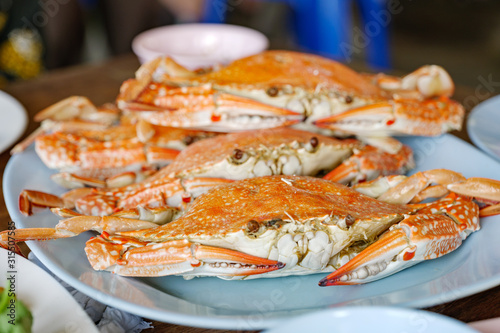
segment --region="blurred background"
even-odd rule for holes
[[[491,86],[500,85],[500,46],[500,0],[326,0],[328,8],[305,8],[303,4],[315,4],[318,0],[140,0],[0,0],[0,58],[1,84],[18,79],[31,79],[47,71],[78,64],[99,62],[118,55],[130,53],[132,40],[138,33],[157,26],[214,20],[254,28],[269,37],[271,49],[305,50],[331,56],[355,67],[375,71],[402,73],[409,72],[424,64],[439,64],[446,68],[457,83],[476,86],[488,81]],[[346,35],[341,37],[345,42],[339,54],[333,54],[317,49],[316,31],[329,31],[332,24],[348,26]],[[317,18],[335,6],[339,11],[334,20],[323,22]]]

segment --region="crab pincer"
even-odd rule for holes
[[[434,202],[413,204],[406,205],[414,209],[411,215],[405,216],[404,220],[393,226],[375,242],[371,244],[344,265],[320,281],[319,286],[346,285],[371,282],[390,275],[425,260],[438,258],[457,249],[470,234],[480,229],[479,220],[481,216],[487,216],[499,213],[500,193],[500,182],[495,180],[480,178],[472,178],[466,179],[457,173],[446,170],[439,169],[416,174],[406,179],[399,178],[399,183],[392,183],[393,187],[378,198],[392,202],[399,201],[408,202],[421,191],[425,191],[434,181],[438,180],[444,183],[444,189],[451,192],[445,197]],[[481,209],[472,199],[489,204]],[[364,193],[368,184],[363,184]],[[428,199],[425,195],[421,200]]]
[[[156,276],[186,274],[209,276],[244,276],[262,274],[280,269],[284,267],[283,263],[224,248],[191,243],[187,239],[156,243],[139,242],[135,239],[123,235],[115,237],[105,233],[88,241],[85,250],[90,263],[95,270],[107,270],[125,276]],[[125,254],[120,256],[120,252]]]

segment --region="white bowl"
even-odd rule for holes
[[[229,63],[237,59],[264,51],[269,46],[269,41],[262,33],[246,27],[224,24],[179,24],[156,28],[144,32],[135,37],[132,43],[132,48],[142,64],[160,56],[169,56],[182,65],[189,69],[194,69]]]

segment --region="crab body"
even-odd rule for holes
[[[307,175],[313,176],[324,170],[331,170],[352,154],[352,150],[363,146],[360,141],[353,139],[338,139],[305,131],[288,128],[278,128],[263,130],[240,132],[201,141],[184,150],[173,163],[163,169],[155,178],[164,175],[187,177],[223,177],[233,179],[241,179],[259,176],[284,174]]]
[[[374,199],[342,185],[323,179],[299,176],[267,176],[243,180],[214,188],[198,198],[179,219],[157,228],[131,231],[96,237],[88,241],[86,249],[91,265],[96,269],[105,269],[121,275],[141,276],[178,274],[187,277],[212,275],[235,279],[308,274],[334,271],[319,285],[344,284],[369,282],[389,275],[423,260],[437,258],[456,249],[469,234],[479,229],[479,207],[469,199],[454,195],[429,204],[410,205],[390,204]],[[237,258],[248,255],[255,265],[267,266],[269,271],[246,274],[247,267]],[[197,246],[209,247],[213,256],[205,259],[197,257]]]
[[[453,91],[453,83],[446,72],[438,66],[424,67],[402,79],[380,75],[375,78],[361,74],[335,61],[314,55],[285,51],[268,51],[260,54],[237,60],[225,67],[204,74],[190,73],[168,58],[159,58],[143,66],[137,73],[136,78],[125,82],[117,100],[120,107],[147,121],[167,126],[191,127],[221,131],[234,131],[257,128],[284,126],[298,121],[297,114],[303,115],[307,129],[317,129],[313,124],[339,134],[380,135],[404,134],[421,135],[437,135],[452,129],[460,128],[465,110],[457,103],[448,99]],[[341,119],[331,117],[346,113]],[[284,110],[296,112],[287,114]]]
[[[339,263],[331,258],[356,241],[370,241],[393,224],[401,220],[404,214],[411,211],[409,207],[387,204],[359,194],[358,192],[336,183],[316,178],[289,176],[270,176],[243,180],[226,186],[220,186],[210,190],[195,201],[186,213],[176,220],[158,228],[118,233],[115,244],[120,243],[120,236],[124,237],[124,244],[120,244],[122,250],[135,247],[128,239],[133,239],[152,249],[173,241],[186,240],[190,243],[233,250],[257,257],[265,258],[285,264],[285,268],[268,273],[267,277],[294,274],[308,274],[334,270]],[[87,249],[91,263],[96,269],[112,262],[108,253],[97,251],[103,238],[89,241]],[[147,265],[131,268],[127,266],[126,254],[121,264],[114,263],[105,268],[116,273],[148,275],[149,270],[162,271],[160,267]],[[209,264],[194,267],[182,275],[203,275]],[[114,243],[112,236],[107,242]]]
[[[233,180],[269,175],[292,174],[313,176],[324,170],[331,170],[339,165],[352,154],[353,149],[362,145],[358,140],[352,139],[341,140],[304,131],[287,128],[276,128],[263,130],[233,133],[196,142],[181,152],[173,162],[143,182],[116,189],[105,189],[96,191],[104,197],[115,198],[118,209],[130,209],[138,205],[167,203],[178,207],[184,201],[190,201],[210,187]],[[88,213],[88,201],[96,202],[94,197],[85,197],[75,202],[80,212]],[[110,212],[110,206],[104,210]]]

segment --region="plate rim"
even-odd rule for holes
[[[241,326],[242,320],[246,321],[252,316],[247,314],[239,316],[214,315],[203,316],[196,314],[188,314],[176,312],[172,312],[171,309],[156,309],[146,308],[122,299],[111,299],[107,298],[103,299],[99,296],[100,291],[80,281],[73,276],[66,272],[43,253],[39,242],[32,241],[27,243],[43,264],[64,281],[77,289],[99,301],[127,312],[131,312],[150,319],[182,325],[207,328],[222,329],[263,329],[272,327],[284,319],[289,318],[289,313],[295,313],[303,310],[279,311],[280,315],[270,318],[266,318],[262,321],[261,325]],[[459,297],[456,290],[450,291],[432,296],[430,300],[427,298],[399,303],[397,306],[414,308],[423,307],[428,307],[471,295],[478,292],[494,287],[500,284],[500,276],[497,276],[495,280],[491,278],[460,289]],[[450,134],[443,136],[462,144],[467,145],[497,165],[499,163],[469,143],[464,141],[457,137]],[[8,161],[4,177],[12,167],[15,156]],[[306,312],[321,310],[325,308],[323,305],[312,309],[305,309]],[[4,178],[4,194],[6,190],[11,180]],[[9,207],[11,203],[6,201],[10,215],[12,209],[15,212],[16,207]],[[148,289],[154,287],[147,285]]]
[[[390,317],[404,315],[408,316],[410,320],[412,315],[417,315],[419,320],[437,320],[442,323],[452,326],[456,329],[460,329],[460,333],[473,333],[477,331],[463,322],[452,317],[440,314],[430,311],[410,308],[389,306],[362,306],[352,307],[332,308],[324,309],[320,311],[312,312],[305,315],[294,318],[281,327],[273,327],[261,333],[274,333],[285,332],[285,329],[289,329],[293,325],[298,325],[307,320],[307,321],[312,323],[312,320],[324,317],[330,317],[325,319],[337,319],[347,316],[360,316],[364,315],[368,312],[375,312],[375,314],[381,315],[390,319]],[[310,329],[314,329],[313,325]],[[390,328],[388,332],[392,332]],[[373,323],[368,324],[373,326]],[[389,313],[390,315],[383,315]],[[446,327],[450,329],[453,327]]]
[[[28,116],[26,108],[22,104],[21,102],[11,95],[0,89],[0,101],[2,100],[6,102],[11,104],[14,108],[16,114],[19,118],[18,128],[14,135],[5,141],[0,143],[0,154],[4,153],[10,147],[20,139],[23,135],[25,133],[28,126]]]
[[[495,96],[494,96],[483,101],[473,107],[469,114],[467,118],[466,127],[467,133],[474,145],[487,154],[491,157],[500,162],[500,155],[491,150],[488,146],[484,144],[480,137],[473,128],[473,126],[470,126],[471,121],[475,120],[475,119],[481,111],[489,107],[491,103],[492,105],[496,104],[500,104],[500,94]],[[499,142],[500,145],[500,139]]]

